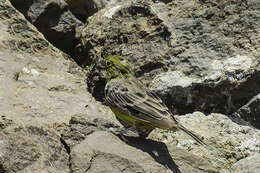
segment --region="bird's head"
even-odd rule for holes
[[[112,55],[105,58],[105,64],[107,75],[107,79],[110,80],[116,78],[126,78],[134,75],[131,64],[126,58],[118,55]]]

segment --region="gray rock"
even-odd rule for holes
[[[22,12],[26,19],[36,26],[39,31],[44,35],[46,39],[52,43],[55,46],[61,50],[71,55],[75,46],[77,42],[76,33],[77,28],[84,24],[79,20],[69,11],[68,6],[63,0],[35,0],[23,2],[23,1],[10,0],[16,9],[17,8],[21,12]]]
[[[172,1],[167,3],[139,0],[141,1],[125,1],[112,7],[107,7],[99,11],[89,18],[81,34],[80,43],[75,51],[81,59],[82,64],[92,68],[89,73],[88,80],[89,91],[100,101],[103,97],[103,88],[105,84],[103,68],[98,61],[110,54],[117,54],[125,56],[133,63],[136,75],[162,97],[173,112],[182,113],[192,112],[196,110],[207,112],[217,112],[228,113],[233,112],[245,104],[255,95],[259,93],[260,76],[259,67],[260,44],[259,33],[260,22],[258,13],[260,5],[258,0],[223,2],[203,1]],[[168,81],[178,81],[176,84]]]
[[[237,162],[231,167],[232,173],[259,173],[260,171],[260,155],[259,153],[252,156],[248,157],[247,157],[241,160],[240,160]]]
[[[246,121],[253,125],[255,127],[259,129],[260,129],[260,94],[258,94],[258,95],[254,97],[245,105],[238,109],[233,115],[234,117],[238,118],[242,118]]]
[[[120,127],[109,108],[96,101],[86,90],[85,78],[86,72],[80,68],[65,55],[54,47],[17,11],[12,6],[8,0],[0,0],[0,7],[0,144],[0,172],[102,172],[106,171],[117,172],[218,172],[214,167],[224,172],[232,171],[236,162],[260,153],[259,144],[260,135],[258,130],[249,127],[236,124],[223,115],[217,114],[212,114],[207,117],[200,113],[196,113],[178,118],[181,124],[194,131],[210,145],[204,148],[195,144],[191,139],[179,132],[175,133],[155,130],[147,140],[130,137],[126,137],[129,143],[124,142],[108,131]],[[166,43],[173,44],[167,39],[171,30],[166,20],[160,20],[164,13],[155,12],[167,2],[138,1],[135,2],[126,1],[118,4],[113,8],[105,8],[89,18],[90,23],[94,23],[96,16],[105,15],[104,26],[110,23],[111,27],[107,27],[107,30],[93,30],[93,35],[87,44],[93,45],[89,51],[90,59],[86,60],[93,69],[89,69],[93,78],[92,84],[102,85],[95,82],[102,78],[102,67],[97,63],[94,68],[94,63],[99,62],[99,57],[103,57],[111,53],[119,53],[122,48],[116,48],[117,42],[110,42],[111,48],[105,43],[104,50],[97,52],[104,47],[94,46],[102,43],[100,42],[115,29],[131,35],[127,37],[129,44],[121,46],[132,50],[128,57],[135,64],[137,76],[153,85],[157,79],[162,81],[162,86],[171,90],[173,81],[183,91],[195,82],[197,75],[189,75],[185,72],[188,68],[173,70],[172,66],[166,64],[173,56],[168,59],[164,52],[170,50]],[[248,55],[233,59],[227,59],[223,62],[231,71],[248,71],[248,65],[255,73],[254,62],[247,59]],[[128,17],[135,27],[138,32],[133,32],[132,27],[128,28],[128,22],[121,22]],[[125,43],[125,36],[117,33],[110,36],[117,38]],[[247,89],[258,84],[256,80],[253,86],[248,85],[247,80],[240,79],[246,83],[240,83]],[[151,50],[151,59],[145,57],[142,50]],[[96,42],[91,42],[92,38],[99,32],[103,37],[96,37]],[[248,50],[252,44],[257,42],[257,38],[249,42]],[[164,81],[163,75],[167,76],[171,82]],[[176,1],[168,2],[169,8],[173,5]],[[213,16],[214,20],[219,20],[219,16]],[[254,47],[256,51],[251,54],[257,54],[258,47]],[[90,74],[88,80],[89,85],[92,79]],[[122,55],[127,55],[127,51],[122,51]],[[252,12],[252,20],[256,14]],[[98,27],[90,24],[90,28]],[[156,54],[156,49],[162,52]],[[240,80],[239,75],[234,78]],[[183,16],[187,13],[178,13]],[[167,13],[166,8],[161,8]],[[235,8],[238,2],[234,2]],[[160,75],[164,70],[168,71]],[[59,133],[63,134],[61,139]],[[26,1],[25,4],[33,1]]]
[[[45,124],[56,129],[60,129],[64,127],[64,123],[68,123],[72,115],[76,115],[81,114],[97,118],[101,117],[105,119],[114,119],[113,114],[110,109],[95,101],[93,97],[86,91],[85,76],[85,72],[72,61],[64,54],[50,44],[30,23],[26,21],[23,15],[14,9],[8,1],[4,0],[0,2],[0,66],[0,116],[5,116],[5,118],[13,121],[14,123],[28,125],[37,125],[41,126]]]
[[[0,171],[3,172],[14,173],[43,172],[70,173],[69,164],[69,156],[64,147],[60,141],[60,136],[53,130],[45,128],[33,126],[29,126],[25,127],[17,125],[10,125],[0,132]]]
[[[116,3],[123,1],[121,0],[65,0],[65,2],[67,2],[69,6],[69,9],[77,16],[78,16],[84,20],[91,16],[98,11],[108,6],[116,5]]]
[[[9,1],[5,0],[1,0],[0,5],[0,106],[0,172],[19,172],[23,173],[34,172],[58,172],[62,173],[71,172],[69,166],[70,165],[69,154],[65,147],[60,140],[59,131],[64,128],[74,114],[81,114],[96,118],[113,119],[113,114],[108,108],[95,101],[91,95],[86,92],[86,86],[84,80],[85,72],[82,70],[64,54],[50,44],[24,17],[24,16],[13,8]]]
[[[124,137],[127,143],[111,133],[111,130],[119,128],[118,126],[113,123],[103,119],[89,119],[82,116],[73,116],[69,125],[62,131],[62,140],[69,149],[70,150],[71,168],[74,172],[80,173],[87,172],[99,173],[97,172],[122,172],[123,169],[126,172],[156,172],[160,171],[167,172],[217,172],[209,163],[207,160],[203,159],[171,145],[165,145],[164,143],[157,141],[141,139],[134,137]]]
[[[12,120],[8,119],[4,116],[1,116],[0,119],[0,131],[4,129],[8,126],[12,124]]]
[[[143,173],[148,172],[154,173],[161,172],[180,172],[184,173],[193,172],[218,172],[206,160],[191,154],[183,150],[167,146],[164,143],[147,140],[145,141],[133,138],[129,138],[129,145],[127,145],[117,137],[110,133],[99,131],[101,132],[95,132],[91,134],[79,144],[72,148],[71,152],[72,168],[73,171],[79,173],[87,172],[91,173],[112,172],[119,173],[123,171],[128,173],[137,172]]]
[[[119,126],[113,122],[105,119],[103,118],[85,118],[89,116],[85,115],[75,115],[77,116],[72,116],[70,122],[69,120],[69,124],[63,129],[61,134],[62,138],[63,141],[71,148],[77,144],[79,144],[83,140],[89,135],[96,131],[100,131],[100,130],[104,131],[108,131],[114,129],[114,130],[119,129]]]
[[[194,113],[176,117],[179,123],[191,130],[201,138],[208,145],[205,147],[197,144],[188,136],[184,133],[180,131],[174,132],[158,130],[154,131],[149,138],[171,144],[175,144],[179,148],[187,150],[192,153],[196,155],[207,159],[217,168],[222,171],[230,169],[233,164],[242,159],[260,152],[260,130],[258,130],[248,126],[242,126],[235,123],[230,119],[226,116],[221,114],[211,114],[207,116],[199,112]]]

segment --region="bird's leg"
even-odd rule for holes
[[[122,135],[128,135],[126,134],[130,131],[132,131],[136,130],[135,126],[130,126],[132,127],[128,127],[121,130],[118,132]]]
[[[124,142],[129,143],[129,142],[126,138],[125,136],[132,136],[134,135],[129,135],[129,131],[133,132],[133,130],[136,130],[135,126],[129,126],[131,127],[123,128],[120,130],[115,131],[111,131],[114,135],[119,136]]]
[[[144,139],[147,138],[152,131],[152,129],[150,130],[143,130],[139,132],[138,130],[138,132],[139,136]]]
[[[125,136],[138,137],[145,139],[152,131],[154,129],[148,129],[138,128],[135,126],[129,126],[124,129],[122,130],[121,131],[120,133]]]

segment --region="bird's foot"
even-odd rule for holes
[[[117,136],[119,136],[124,142],[129,143],[129,142],[126,137],[140,137],[139,133],[136,131],[135,127],[128,127],[130,128],[115,129],[117,130],[113,129],[110,129],[110,132]]]
[[[147,138],[152,131],[153,130],[149,130],[137,129],[138,134],[140,138],[144,139]]]

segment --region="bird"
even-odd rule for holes
[[[105,101],[115,115],[122,123],[127,125],[129,127],[125,130],[134,128],[141,129],[146,138],[152,130],[156,128],[164,129],[174,131],[180,130],[183,131],[195,140],[198,144],[202,145],[206,145],[200,138],[191,131],[184,127],[177,121],[159,96],[145,85],[141,81],[135,77],[132,65],[125,57],[118,55],[110,55],[104,59],[106,74],[107,83],[106,83],[104,91],[105,95]]]

